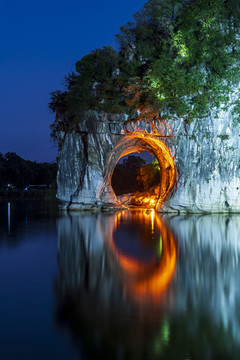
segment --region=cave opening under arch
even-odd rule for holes
[[[106,194],[113,199],[120,205],[132,206],[136,206],[159,209],[171,192],[176,184],[176,169],[174,159],[168,147],[160,137],[154,134],[139,132],[134,132],[126,135],[117,143],[110,153],[107,160],[104,180],[104,184],[102,188],[102,192],[106,199]],[[159,164],[160,170],[159,184],[155,188],[153,198],[149,198],[148,192],[144,193],[140,202],[134,204],[134,195],[129,195],[126,200],[126,196],[121,197],[117,196],[112,187],[112,178],[116,165],[122,157],[142,151],[148,152],[154,156]],[[127,181],[127,178],[122,180]]]
[[[139,151],[131,153],[120,158],[113,171],[111,179],[111,185],[119,202],[126,205],[135,206],[151,206],[156,203],[159,190],[158,188],[160,183],[160,166],[158,161],[153,154],[148,151]]]

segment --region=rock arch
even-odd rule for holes
[[[156,208],[163,212],[181,212],[208,213],[212,212],[240,213],[240,176],[239,172],[240,156],[240,124],[237,124],[231,113],[231,106],[227,110],[221,111],[217,116],[213,109],[208,119],[202,120],[196,119],[189,123],[182,119],[165,121],[161,123],[156,121],[152,123],[142,121],[137,123],[130,123],[124,114],[110,114],[94,111],[88,111],[83,115],[83,119],[71,130],[59,132],[59,148],[57,181],[58,189],[57,195],[64,209],[97,209],[107,206],[117,204],[110,182],[112,172],[118,160],[123,156],[134,151],[149,150],[158,160],[162,171],[161,184],[161,190]],[[172,191],[174,184],[178,184]]]
[[[135,131],[135,132],[130,133],[121,138],[108,155],[106,163],[106,171],[104,177],[104,183],[100,191],[99,197],[102,201],[109,202],[114,202],[117,200],[111,185],[111,178],[115,167],[117,163],[122,157],[137,151],[148,151],[153,154],[159,163],[161,172],[158,194],[158,200],[156,207],[160,207],[176,183],[176,170],[173,157],[165,143],[153,134],[140,132]]]

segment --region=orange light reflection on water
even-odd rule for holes
[[[176,244],[172,234],[166,226],[161,218],[153,210],[149,213],[141,211],[120,213],[116,214],[115,225],[115,230],[116,232],[121,221],[127,221],[127,217],[132,216],[132,221],[144,223],[144,226],[150,225],[149,231],[154,233],[154,229],[160,230],[161,248],[161,258],[159,259],[155,258],[147,262],[142,261],[125,254],[118,249],[115,244],[112,235],[111,247],[120,269],[120,275],[122,275],[125,290],[129,296],[138,301],[145,301],[150,299],[154,302],[159,302],[160,298],[167,288],[173,277],[176,268],[177,256]],[[149,232],[149,237],[152,235]]]

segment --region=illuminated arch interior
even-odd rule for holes
[[[155,197],[155,193],[160,182],[160,168],[157,160],[154,155],[149,152],[144,151],[139,151],[136,153],[132,153],[126,156],[122,157],[114,169],[111,179],[111,184],[114,191],[118,199],[119,200],[125,196],[137,196],[141,198],[142,194],[147,192],[149,195],[149,197]],[[127,179],[127,181],[123,180]]]
[[[160,167],[160,183],[158,189],[157,199],[151,207],[159,208],[162,204],[173,188],[176,182],[176,172],[174,160],[171,154],[169,149],[163,141],[157,136],[148,133],[146,134],[142,132],[135,132],[126,135],[120,140],[111,152],[108,158],[106,169],[105,178],[103,189],[107,187],[113,192],[111,185],[111,178],[115,167],[119,160],[124,156],[141,151],[149,151],[158,160]]]

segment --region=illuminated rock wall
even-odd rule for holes
[[[79,130],[61,134],[62,137],[59,152],[58,173],[57,177],[58,189],[58,198],[67,205],[71,204],[71,208],[78,207],[93,206],[102,204],[100,197],[101,190],[104,182],[104,176],[106,172],[106,168],[107,156],[121,137],[121,133],[125,119],[123,116],[106,116],[106,114],[99,114],[95,112],[87,112],[85,118],[79,126]],[[111,189],[108,189],[108,194],[107,203],[116,203],[115,196]]]
[[[167,200],[161,210],[167,210],[171,209],[180,211],[195,212],[240,212],[240,131],[239,124],[233,118],[230,111],[222,111],[215,119],[214,113],[206,120],[196,120],[190,124],[186,125],[180,122],[173,124],[173,131],[176,136],[176,152],[175,163],[178,171],[177,182],[177,188],[173,197]]]
[[[119,205],[111,185],[111,177],[115,167],[120,158],[133,152],[145,150],[150,152],[158,159],[161,169],[161,178],[158,191],[158,206],[159,208],[174,186],[176,179],[176,171],[173,158],[170,151],[164,141],[168,129],[159,124],[154,131],[150,125],[145,123],[133,124],[125,124],[127,119],[124,115],[114,115],[110,116],[105,113],[98,113],[93,111],[89,111],[77,130],[60,135],[62,136],[59,152],[58,173],[57,179],[58,183],[58,197],[66,206],[72,210],[77,209],[106,207]]]
[[[117,206],[116,198],[111,186],[111,176],[116,164],[121,157],[135,151],[147,150],[153,153],[158,160],[160,164],[162,174],[157,209],[161,211],[176,212],[240,212],[240,137],[239,124],[233,119],[230,111],[222,111],[216,118],[214,113],[207,120],[196,120],[189,124],[180,119],[163,125],[159,123],[152,128],[145,123],[132,124],[125,125],[126,115],[112,115],[90,111],[86,113],[85,117],[77,130],[62,135],[59,151],[58,184],[58,197],[66,207],[72,209]]]

